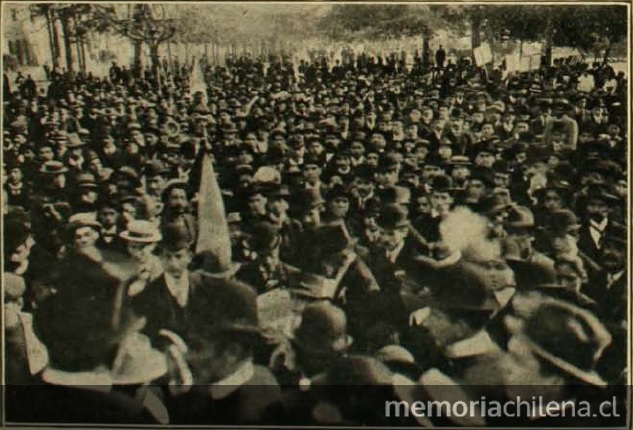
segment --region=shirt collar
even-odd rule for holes
[[[169,291],[172,296],[178,303],[182,307],[186,306],[189,293],[189,278],[188,273],[189,272],[185,271],[180,279],[177,279],[165,271],[165,282]]]
[[[209,392],[212,398],[216,400],[222,399],[227,397],[237,390],[241,386],[246,384],[254,375],[255,370],[252,361],[247,360],[232,374],[225,378],[209,386]]]
[[[42,373],[42,380],[49,384],[86,389],[97,391],[108,392],[111,390],[113,382],[109,371],[102,369],[96,369],[91,371],[79,372],[68,372],[48,367]]]
[[[447,347],[445,352],[448,358],[454,358],[467,357],[486,354],[499,351],[499,347],[493,341],[487,331],[482,330],[470,337],[457,342]]]
[[[404,246],[404,241],[401,241],[394,249],[387,252],[388,257],[393,263],[396,260],[402,250]]]
[[[620,271],[614,274],[608,274],[608,280],[611,282],[616,282],[624,276],[625,271],[623,270]]]
[[[595,221],[592,218],[590,221],[590,226],[602,232],[603,231],[604,231],[607,226],[608,222],[608,218],[605,218],[604,220],[599,223]]]

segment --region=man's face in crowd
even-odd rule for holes
[[[439,119],[435,120],[434,120],[431,127],[436,134],[438,134],[442,132],[444,127],[444,123],[443,120]]]
[[[427,108],[422,111],[422,113],[421,118],[423,123],[428,124],[430,124],[433,118],[433,111],[430,109]]]
[[[374,168],[378,166],[379,160],[379,156],[376,152],[371,152],[367,154],[366,158],[366,162],[368,166],[374,167]]]
[[[321,207],[314,207],[309,210],[303,214],[301,221],[308,229],[314,229],[318,227],[321,223]]]
[[[443,214],[448,213],[454,201],[453,197],[448,192],[434,191],[431,195],[431,204],[434,210],[438,212]]]
[[[438,110],[438,118],[442,120],[447,120],[448,118],[448,116],[449,110],[447,106],[440,106]]]
[[[453,154],[452,146],[451,146],[450,142],[448,142],[440,145],[438,149],[438,154],[442,159],[443,160],[449,160]]]
[[[174,188],[169,193],[167,200],[167,204],[168,208],[169,208],[177,213],[184,213],[186,210],[189,204],[186,192],[184,189]]]
[[[454,119],[456,120],[451,121],[451,131],[454,136],[461,136],[463,132],[463,121],[459,119]]]
[[[328,202],[328,209],[331,214],[336,218],[343,218],[347,216],[349,209],[349,199],[344,196],[340,196],[333,199]]]
[[[249,133],[245,136],[244,143],[247,145],[252,148],[254,148],[256,144],[257,141],[256,136],[254,133]]]
[[[496,187],[503,188],[508,188],[510,183],[510,175],[507,173],[503,172],[496,172],[494,176],[494,182]]]
[[[23,174],[20,168],[19,167],[15,167],[9,170],[9,175],[8,180],[9,178],[9,183],[13,184],[17,184],[21,182],[23,178]]]
[[[154,176],[148,177],[146,182],[147,186],[147,190],[149,194],[156,197],[160,196],[165,186],[166,182],[165,178],[161,175]]]
[[[351,146],[350,147],[350,152],[353,158],[359,158],[364,154],[365,150],[364,145],[360,142],[355,141],[357,142],[352,142]]]
[[[489,138],[493,136],[494,134],[494,128],[492,124],[488,123],[487,123],[483,125],[481,129],[482,136],[485,138]]]
[[[432,207],[430,199],[425,195],[421,195],[423,196],[418,196],[415,201],[415,206],[417,213],[421,215],[424,214],[430,214],[432,209]]]
[[[440,166],[428,164],[423,167],[422,172],[422,177],[424,180],[428,180],[433,177],[441,175],[445,172],[443,170]]]
[[[470,175],[470,170],[467,166],[461,165],[457,165],[453,168],[451,176],[456,180],[461,181],[468,179]]]
[[[381,171],[376,174],[376,180],[380,185],[387,186],[393,186],[397,185],[399,173],[397,168],[392,168],[394,169],[390,169],[383,171]]]
[[[482,124],[484,121],[484,116],[483,112],[479,111],[477,111],[473,113],[471,119],[474,124]]]
[[[477,201],[483,197],[486,193],[486,188],[484,184],[481,180],[477,179],[470,179],[466,188],[468,197],[472,199]]]
[[[406,138],[413,140],[415,140],[418,136],[418,128],[417,124],[411,124],[406,127]]]
[[[316,183],[320,179],[321,173],[321,168],[314,164],[305,164],[303,170],[303,175],[306,182],[312,183]]]
[[[155,244],[147,244],[131,242],[127,242],[127,249],[129,254],[136,262],[140,263],[144,263],[148,262],[152,255],[155,248]]]
[[[314,140],[309,143],[307,148],[307,152],[312,155],[315,156],[319,156],[323,153],[325,149],[323,145],[321,142]]]
[[[336,158],[336,165],[339,170],[340,171],[344,172],[349,168],[351,164],[351,159],[347,156],[340,156]]]
[[[109,228],[113,227],[117,223],[119,215],[117,211],[113,208],[105,207],[99,211],[99,221],[103,226],[105,228]]]
[[[53,176],[53,186],[56,188],[60,189],[65,188],[66,182],[66,176],[63,174],[58,174]]]
[[[383,134],[381,133],[373,133],[371,137],[370,143],[374,149],[378,151],[383,150],[385,149],[386,145],[386,140]]]
[[[91,227],[86,226],[75,229],[74,234],[74,244],[77,249],[83,249],[94,246],[99,236],[99,234]]]
[[[268,211],[277,216],[285,215],[289,209],[289,205],[287,201],[283,198],[279,197],[268,197],[267,207]]]
[[[370,181],[363,178],[358,177],[354,179],[352,186],[358,191],[359,196],[364,197],[370,195],[374,188],[374,184],[373,181]]]
[[[583,280],[571,264],[563,263],[558,262],[556,266],[556,277],[559,285],[565,288],[578,292],[580,291]]]
[[[627,260],[625,245],[605,241],[601,250],[601,262],[603,267],[610,273],[616,273],[625,269]]]
[[[38,157],[41,162],[43,162],[50,161],[54,159],[54,153],[51,147],[49,146],[43,146],[45,147],[41,147],[38,151]]]
[[[381,234],[381,242],[386,249],[391,251],[395,249],[398,245],[402,243],[408,234],[408,228],[404,227],[392,229],[382,229]]]
[[[474,163],[478,166],[486,167],[491,169],[495,161],[495,157],[493,153],[485,152],[481,151],[483,152],[478,153],[475,158],[475,159]]]
[[[153,147],[157,145],[159,140],[158,136],[154,133],[146,133],[144,136],[144,141],[149,147]]]
[[[393,121],[392,124],[392,131],[394,135],[399,135],[403,134],[403,123],[400,121]]]
[[[607,217],[609,212],[609,208],[605,201],[600,199],[590,199],[587,204],[586,209],[587,214],[589,218],[597,222],[601,222]]]
[[[262,194],[256,193],[249,198],[248,205],[249,208],[253,214],[266,214],[267,199]]]
[[[520,134],[525,133],[529,131],[529,125],[528,123],[524,121],[519,121],[521,122],[517,122],[517,123],[514,130],[516,133],[520,135]]]
[[[184,249],[172,250],[164,249],[161,255],[161,258],[165,272],[174,277],[179,278],[184,275],[184,274],[192,260],[192,252],[188,249]]]

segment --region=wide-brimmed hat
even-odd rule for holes
[[[120,233],[120,237],[124,240],[128,242],[145,244],[156,243],[160,242],[162,239],[162,235],[156,226],[149,221],[141,220],[133,220],[128,222],[126,230]]]
[[[45,174],[55,175],[64,173],[68,172],[68,170],[61,161],[52,160],[46,162],[42,165],[40,169],[40,173]]]
[[[66,145],[68,149],[80,148],[86,145],[86,143],[82,141],[77,133],[69,133],[67,137],[68,141]]]
[[[575,213],[568,209],[562,209],[553,212],[550,216],[548,229],[555,235],[575,233],[581,228],[581,226]]]
[[[77,213],[73,215],[68,219],[68,223],[67,228],[69,231],[77,229],[83,227],[90,227],[97,231],[100,231],[102,226],[97,219],[95,214],[86,212],[87,213]]]
[[[40,302],[34,316],[34,329],[37,336],[47,347],[51,365],[56,369],[73,372],[92,370],[99,365],[110,365],[113,350],[117,349],[121,341],[131,333],[141,330],[145,324],[145,318],[140,318],[133,313],[129,299],[124,293],[125,287],[122,277],[102,263],[80,254],[73,254],[54,268],[51,284],[58,292]]]
[[[570,303],[533,293],[515,297],[513,303],[514,313],[518,317],[506,317],[506,323],[511,333],[528,346],[534,354],[565,373],[587,384],[604,387],[608,384],[595,370],[597,363],[600,359],[603,352],[610,344],[612,339],[608,331],[600,320],[590,312]]]

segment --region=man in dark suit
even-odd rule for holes
[[[603,237],[617,225],[609,217],[610,206],[617,204],[618,200],[617,197],[611,194],[603,186],[591,186],[581,201],[584,205],[586,214],[585,220],[581,225],[579,232],[578,248],[590,258],[599,262],[600,253],[602,245],[601,242]]]
[[[288,288],[290,279],[293,275],[298,273],[299,269],[286,263],[280,259],[280,248],[282,239],[279,228],[271,223],[262,222],[252,226],[250,239],[248,240],[249,248],[257,254],[256,259],[253,261],[242,265],[236,274],[236,279],[254,288],[258,294],[263,294],[276,288]]]
[[[132,299],[133,308],[140,315],[146,317],[147,321],[144,331],[156,344],[161,342],[160,330],[165,329],[182,336],[184,332],[188,306],[192,301],[192,296],[199,282],[199,274],[189,272],[188,268],[191,262],[193,254],[190,248],[193,241],[187,229],[180,224],[169,224],[162,229],[163,239],[161,243],[162,257],[164,273],[148,284],[146,288]]]
[[[196,301],[191,303],[187,334],[189,350],[187,360],[195,383],[188,393],[168,399],[167,404],[172,422],[180,424],[255,424],[260,422],[265,409],[280,398],[280,389],[275,378],[267,368],[254,364],[253,351],[260,338],[256,293],[252,288],[239,282],[202,275],[203,279]]]
[[[33,321],[35,334],[48,349],[49,362],[41,373],[42,385],[15,385],[8,387],[6,392],[7,420],[13,422],[100,424],[155,424],[159,422],[138,399],[113,389],[121,357],[128,352],[123,346],[135,337],[143,324],[143,319],[132,315],[126,296],[122,292],[121,280],[107,269],[103,264],[81,255],[77,255],[60,269],[55,286],[64,285],[63,289],[38,304],[38,308]],[[163,367],[166,372],[166,363],[163,356]]]

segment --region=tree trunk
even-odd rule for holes
[[[83,39],[79,42],[80,44],[80,50],[82,58],[83,64],[82,71],[85,73],[87,69],[86,56],[85,42]]]
[[[53,39],[54,52],[54,56],[53,67],[55,68],[59,68],[61,64],[61,47],[59,37],[59,33],[56,18],[51,10],[51,24]]]
[[[430,63],[431,56],[430,47],[430,32],[426,31],[425,30],[423,37],[422,50],[421,54],[422,58],[422,65],[424,70],[425,70],[429,67]]]
[[[72,73],[74,70],[74,63],[73,48],[71,40],[70,27],[70,22],[68,18],[62,18],[61,23],[62,23],[63,39],[65,51],[67,71]]]
[[[143,71],[143,41],[133,41],[133,45],[134,57],[133,61],[134,73],[137,77],[142,77]]]
[[[156,77],[158,84],[159,89],[161,85],[161,71],[159,53],[159,44],[152,44],[150,47],[150,54],[152,71]]]
[[[609,42],[606,49],[605,50],[603,58],[603,65],[606,65],[608,62],[608,58],[609,58],[612,47],[612,43],[610,40]]]
[[[550,67],[552,63],[552,54],[553,38],[554,32],[553,23],[551,17],[547,21],[546,32],[545,37],[546,35],[545,46],[545,66]]]
[[[481,18],[477,16],[473,16],[471,19],[471,51],[480,46],[481,44]],[[473,63],[474,61],[474,54],[473,56]]]
[[[53,40],[54,38],[52,26],[51,13],[47,8],[46,13],[46,22],[47,30],[49,41],[49,46],[51,54],[51,63],[53,68],[55,67],[56,57],[55,45]]]

